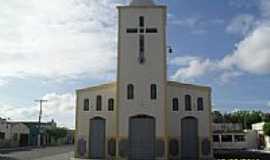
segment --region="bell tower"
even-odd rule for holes
[[[167,68],[166,59],[166,6],[157,5],[151,0],[132,0],[129,5],[118,7],[119,14],[118,33],[118,59],[117,82],[117,96],[118,118],[118,131],[119,137],[129,137],[129,129],[130,117],[140,115],[153,117],[155,121],[155,132],[156,139],[165,139],[165,113],[167,73],[166,72]]]

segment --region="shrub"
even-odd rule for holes
[[[270,123],[268,122],[264,124],[263,129],[265,135],[270,136]]]

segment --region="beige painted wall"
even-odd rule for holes
[[[140,114],[144,114],[155,117],[156,121],[156,137],[165,137],[165,127],[164,123],[165,119],[164,111],[166,90],[166,56],[165,52],[166,48],[165,40],[166,14],[166,8],[159,6],[154,6],[150,7],[119,7],[119,32],[118,71],[118,89],[119,122],[119,137],[128,137],[128,129],[129,117]],[[138,60],[139,48],[139,35],[135,33],[130,34],[126,33],[126,28],[138,28],[139,16],[145,16],[145,27],[154,27],[158,29],[158,33],[146,33],[145,38],[145,58],[146,60],[144,64],[139,64]],[[126,88],[129,83],[133,84],[135,87],[135,98],[132,100],[127,100],[126,95]],[[152,83],[157,84],[158,97],[155,101],[150,99],[150,86]]]
[[[168,103],[167,110],[167,129],[168,137],[173,138],[177,138],[181,143],[181,120],[186,117],[190,116],[196,118],[198,121],[198,126],[199,146],[201,145],[202,140],[206,138],[210,140],[211,140],[211,117],[210,119],[211,111],[211,104],[210,100],[211,94],[211,89],[207,87],[198,86],[185,84],[174,82],[168,82],[167,93],[168,94],[167,99],[167,105]],[[191,97],[192,103],[192,111],[185,111],[185,95],[187,95],[188,93]],[[179,101],[179,111],[173,111],[172,108],[172,98],[177,97]],[[197,98],[198,98],[202,96],[203,100],[204,110],[202,111],[198,111],[197,108]],[[199,153],[201,151],[201,147],[199,147]]]
[[[207,88],[195,87],[191,85],[185,85],[180,83],[177,85],[170,83],[169,82],[168,89],[167,103],[168,105],[167,109],[168,119],[168,132],[169,136],[177,136],[181,135],[181,127],[180,123],[182,118],[190,116],[197,118],[199,123],[199,135],[203,137],[209,137],[210,120],[209,115],[210,117],[210,109],[211,107],[209,97],[210,91],[211,93],[210,88]],[[185,103],[184,99],[187,94],[191,95],[192,99],[192,111],[185,111]],[[179,111],[172,111],[172,98],[175,98],[173,97],[178,97],[179,101]],[[197,98],[199,97],[203,97],[204,106],[204,110],[202,111],[198,111],[197,108]]]
[[[166,96],[167,103],[166,111],[167,117],[167,132],[168,138],[177,138],[181,141],[181,119],[190,116],[197,118],[199,123],[199,134],[199,146],[205,137],[211,140],[210,117],[210,111],[211,107],[210,102],[210,96],[211,92],[210,88],[206,87],[190,85],[174,82],[167,82],[167,98]],[[110,97],[115,99],[116,91],[116,83],[107,84],[95,87],[83,89],[77,91],[77,117],[76,115],[77,123],[77,139],[84,138],[87,142],[87,152],[88,150],[89,128],[89,120],[94,117],[98,116],[102,117],[106,119],[106,136],[107,140],[113,137],[117,137],[117,112],[118,106],[114,106],[114,111],[112,112],[107,110],[107,101]],[[157,138],[160,137],[166,138],[163,134],[161,127],[158,124],[165,124],[165,119],[163,122],[158,116],[160,115],[164,117],[164,112],[155,112],[155,109],[151,108],[147,109],[147,106],[140,109],[139,108],[137,113],[143,114],[147,113],[147,114],[155,116],[158,121],[157,122],[157,126],[156,130],[157,134]],[[128,137],[128,116],[134,115],[131,110],[127,113],[129,114],[122,116],[126,119],[119,117],[120,123],[125,123],[125,128],[120,129],[120,138]],[[192,96],[192,111],[184,111],[184,97],[187,93]],[[203,97],[204,101],[204,111],[197,111],[197,107],[196,100],[199,97]],[[178,97],[180,102],[179,107],[179,111],[172,111],[172,98]],[[96,111],[96,95],[102,95],[102,111]],[[83,111],[83,102],[85,98],[90,98],[90,111]],[[126,94],[122,96],[126,98]],[[149,114],[149,110],[153,112]],[[199,152],[201,149],[199,147]],[[107,146],[106,151],[107,153]]]
[[[77,103],[76,108],[77,112],[76,119],[76,140],[83,138],[87,141],[87,151],[88,153],[89,139],[89,130],[90,126],[89,125],[90,119],[94,118],[95,117],[101,117],[105,119],[106,119],[106,138],[108,139],[114,137],[116,137],[116,111],[117,107],[114,103],[114,111],[108,111],[108,100],[109,98],[113,98],[115,104],[116,100],[115,98],[116,92],[116,87],[115,83],[109,83],[111,84],[107,84],[91,88],[81,89],[83,90],[77,90]],[[102,111],[96,111],[96,96],[101,94],[102,98]],[[88,111],[84,111],[83,108],[83,103],[85,98],[88,98],[90,101],[90,110]]]
[[[87,142],[87,152],[88,150],[89,128],[89,119],[96,116],[100,116],[106,119],[106,135],[107,139],[111,137],[124,138],[128,138],[129,120],[130,116],[143,115],[147,115],[155,117],[156,123],[156,137],[161,138],[165,140],[165,155],[167,155],[167,136],[172,137],[181,135],[180,125],[181,119],[187,116],[192,116],[198,119],[199,123],[199,135],[200,139],[207,138],[211,139],[210,130],[211,93],[210,88],[171,82],[167,83],[166,42],[166,6],[125,6],[118,7],[119,11],[118,67],[117,74],[117,83],[109,84],[83,89],[77,91],[77,105],[76,118],[77,138],[84,138]],[[158,33],[145,34],[145,58],[146,60],[144,64],[139,64],[137,59],[139,54],[139,37],[138,33],[126,34],[126,28],[138,28],[139,22],[139,16],[145,16],[145,27],[158,28]],[[200,97],[204,97],[204,111],[199,111],[185,112],[183,109],[183,99],[185,94],[189,94],[193,97],[193,101],[196,103],[195,98]],[[108,112],[106,109],[102,111],[95,111],[95,97],[99,94],[103,96],[103,108],[108,98],[115,97],[116,106],[114,112]],[[177,112],[171,112],[171,98],[176,96],[180,98],[180,110]],[[157,100],[150,100],[150,84],[157,84]],[[127,100],[127,84],[134,84],[134,100]],[[84,98],[89,98],[91,103],[94,107],[90,107],[90,111],[83,111],[83,102]],[[193,104],[193,110],[196,108]]]

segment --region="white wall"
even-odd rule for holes
[[[168,130],[168,134],[173,137],[181,135],[181,119],[190,116],[197,118],[199,123],[199,136],[202,137],[210,137],[210,130],[211,126],[210,119],[210,110],[211,106],[210,102],[209,97],[211,93],[210,88],[205,87],[205,88],[200,87],[196,87],[192,85],[187,85],[179,83],[177,85],[174,81],[173,83],[169,83],[168,88],[167,104]],[[192,111],[185,111],[185,101],[184,99],[187,94],[191,95],[192,99]],[[175,98],[173,97],[178,97],[179,101],[179,111],[173,111],[172,108],[172,98]],[[197,100],[198,96],[203,98],[204,106],[204,110],[202,111],[198,111],[197,108]]]
[[[257,149],[257,133],[258,132],[249,130],[250,131],[248,131],[241,133],[236,133],[238,132],[232,133],[215,133],[212,135],[219,135],[220,137],[220,142],[213,142],[213,148],[216,149]],[[232,142],[222,142],[221,137],[223,135],[232,135]],[[236,135],[244,135],[245,137],[245,141],[243,141],[239,142],[235,141],[234,136]]]
[[[5,145],[9,145],[9,147],[15,146],[19,145],[20,138],[20,134],[28,134],[29,136],[30,131],[28,127],[22,123],[14,122],[8,122],[4,120],[1,120],[0,123],[0,132],[6,133],[5,134],[5,138],[4,140],[0,140],[0,146]],[[17,137],[15,142],[14,138],[15,134]]]

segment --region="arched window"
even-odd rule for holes
[[[191,103],[191,96],[189,95],[185,95],[185,110],[187,111],[191,111],[192,110]]]
[[[151,84],[150,91],[151,89],[151,99],[157,99],[157,85],[155,84]]]
[[[134,99],[134,85],[132,84],[128,84],[127,89],[127,99]]]
[[[197,99],[197,107],[198,111],[203,111],[204,110],[203,99],[204,98],[200,97]]]
[[[97,111],[101,111],[102,109],[102,96],[100,95],[99,94],[96,98],[96,109]]]
[[[84,109],[83,107],[84,111],[89,111],[89,99],[84,99],[84,105],[83,103],[84,107]]]
[[[109,111],[113,111],[114,109],[114,99],[112,98],[111,97],[108,101],[108,109]]]
[[[172,110],[174,111],[178,111],[179,109],[179,105],[178,98],[173,98],[172,101]]]

